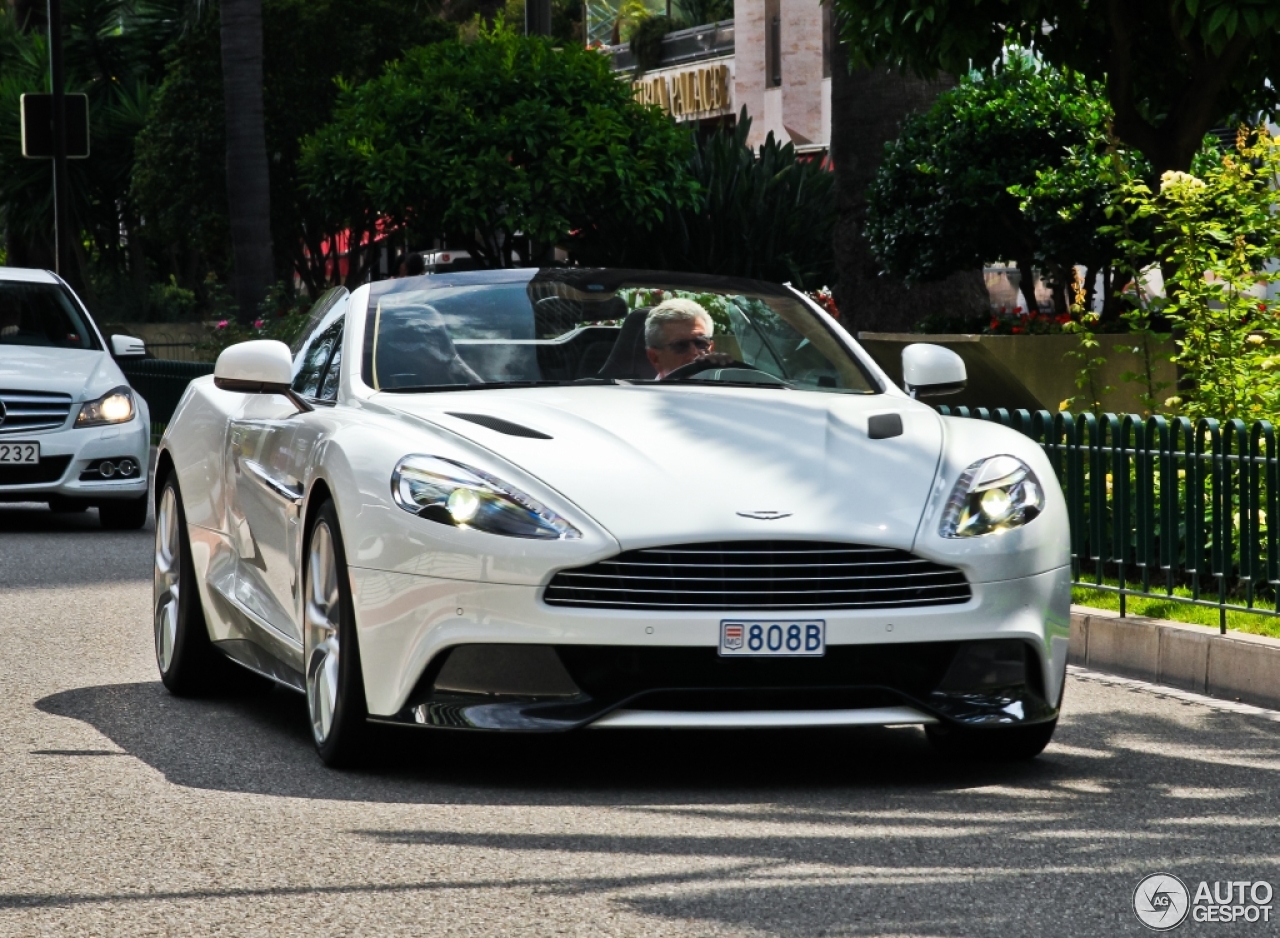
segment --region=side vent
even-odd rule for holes
[[[875,415],[868,418],[868,435],[870,439],[886,439],[903,435],[903,423],[901,415],[896,413]]]
[[[492,415],[454,412],[446,412],[450,416],[476,424],[497,432],[513,436],[534,439],[553,439],[550,435]]]

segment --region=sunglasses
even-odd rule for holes
[[[694,337],[694,338],[678,340],[667,344],[665,347],[676,354],[686,354],[692,347],[704,352],[711,348],[713,340],[706,337]]]

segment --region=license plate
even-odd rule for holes
[[[720,636],[719,651],[720,656],[755,657],[819,657],[825,655],[825,620],[722,620]]]
[[[0,465],[27,464],[38,464],[40,460],[40,443],[0,443]]]

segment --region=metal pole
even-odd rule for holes
[[[66,270],[64,249],[70,233],[66,225],[66,210],[69,197],[66,173],[67,152],[61,14],[61,0],[48,0],[48,36],[50,55],[50,73],[53,119],[53,202],[54,266],[57,273],[62,276]]]

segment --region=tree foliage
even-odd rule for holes
[[[744,111],[735,127],[697,139],[687,169],[700,188],[698,198],[678,211],[669,212],[653,231],[638,230],[624,218],[606,219],[579,232],[570,244],[573,255],[584,263],[610,266],[697,271],[792,283],[801,289],[817,289],[833,282],[832,230],[835,219],[832,172],[823,163],[797,154],[792,143],[780,144],[770,133],[757,152],[746,144],[752,123]]]
[[[661,222],[667,212],[690,202],[696,189],[684,166],[690,140],[659,108],[640,105],[598,52],[574,47],[555,49],[547,39],[519,36],[499,23],[494,29],[482,28],[473,42],[451,41],[413,50],[376,79],[361,85],[345,84],[333,121],[303,143],[302,175],[316,201],[334,217],[350,217],[357,211],[405,225],[419,244],[442,234],[490,267],[540,262],[572,231],[603,217],[625,218],[642,229]]]
[[[888,62],[926,75],[941,70],[957,74],[992,63],[1009,40],[1034,48],[1047,62],[1105,84],[1115,116],[1116,135],[1145,154],[1157,170],[1187,170],[1207,130],[1232,116],[1275,106],[1277,89],[1267,79],[1280,73],[1280,6],[1275,0],[929,0],[834,0],[842,16],[842,33],[855,64]]]
[[[336,233],[351,224],[350,241],[357,246],[370,243],[377,217],[331,219],[304,191],[297,171],[301,139],[326,123],[339,96],[339,81],[362,82],[372,78],[408,48],[454,37],[457,28],[432,16],[426,4],[393,0],[264,0],[265,112],[271,176],[272,231],[278,277],[297,275],[311,293],[334,281],[362,282],[372,259],[371,251],[353,250],[344,279],[338,274]],[[219,36],[216,16],[207,15],[169,50],[167,71],[139,141],[133,183],[134,194],[146,211],[153,239],[171,254],[170,272],[186,285],[197,285],[208,270],[225,277],[229,265],[225,173],[225,133]]]
[[[1266,298],[1266,286],[1280,282],[1273,260],[1280,255],[1280,217],[1275,210],[1275,192],[1280,183],[1280,139],[1261,127],[1251,133],[1242,128],[1234,148],[1220,155],[1201,154],[1193,167],[1195,174],[1167,170],[1155,186],[1135,177],[1124,186],[1122,201],[1111,210],[1120,230],[1131,231],[1145,223],[1152,227],[1148,238],[1129,237],[1121,243],[1126,255],[1138,258],[1155,256],[1169,272],[1164,296],[1149,296],[1140,273],[1134,278],[1140,317],[1162,315],[1177,327],[1179,351],[1175,360],[1188,378],[1179,396],[1166,401],[1166,409],[1179,410],[1192,417],[1274,421],[1280,412],[1280,319]]]
[[[1017,56],[988,74],[974,74],[940,96],[928,112],[907,118],[898,140],[890,145],[868,195],[867,236],[874,254],[888,274],[909,281],[930,281],[999,261],[1015,261],[1020,271],[1028,310],[1035,310],[1032,268],[1043,270],[1055,291],[1057,312],[1067,312],[1067,292],[1076,264],[1107,273],[1117,252],[1114,237],[1103,231],[1116,182],[1115,159],[1106,135],[1111,112],[1099,85],[1053,69],[1040,69],[1028,58]]]
[[[134,151],[134,139],[143,124],[161,65],[159,50],[176,36],[183,23],[182,3],[177,0],[66,0],[62,6],[66,91],[89,95],[91,158],[69,161],[68,219],[83,236],[72,238],[73,269],[66,272],[71,282],[92,299],[95,292],[91,270],[105,271],[109,278],[136,275],[146,270],[138,236],[142,221],[138,208],[129,195],[129,177]],[[22,158],[19,99],[23,93],[48,91],[48,51],[44,31],[24,28],[13,13],[0,8],[0,112],[9,116],[0,123],[0,207],[3,211],[9,264],[53,267],[51,161]]]

